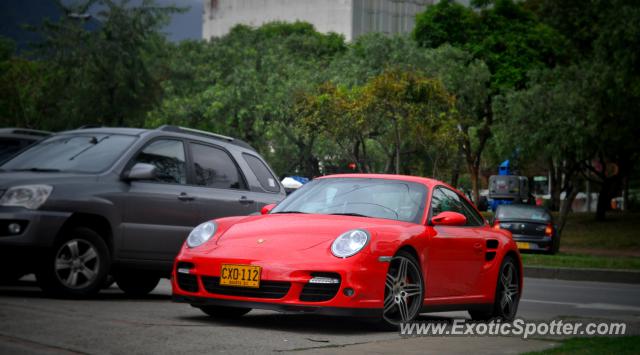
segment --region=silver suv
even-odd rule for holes
[[[82,297],[97,293],[111,275],[123,291],[132,295],[144,295],[153,290],[161,277],[169,277],[174,258],[192,228],[207,219],[256,213],[265,205],[281,201],[285,196],[284,189],[262,157],[245,142],[225,136],[173,126],[164,126],[154,130],[122,128],[92,128],[63,132],[43,140],[0,166],[0,278],[15,279],[34,271],[42,289],[54,295]]]

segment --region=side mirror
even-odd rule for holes
[[[156,168],[154,165],[143,163],[136,163],[126,175],[125,179],[129,181],[138,180],[152,180],[156,178]]]
[[[449,211],[445,211],[431,218],[431,222],[433,225],[456,226],[461,226],[466,224],[467,220],[466,216],[460,213]]]
[[[277,204],[270,204],[263,206],[261,210],[261,214],[264,215],[268,214],[276,205]]]

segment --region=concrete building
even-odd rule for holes
[[[228,33],[233,26],[240,24],[259,26],[267,22],[278,21],[293,22],[297,20],[309,22],[320,32],[334,32],[344,35],[346,40],[350,41],[362,34],[370,32],[380,32],[389,34],[410,32],[413,28],[416,14],[424,10],[426,6],[432,4],[434,0],[204,0],[203,31],[203,39],[222,36]]]

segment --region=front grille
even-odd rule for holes
[[[202,276],[203,285],[207,292],[214,294],[259,298],[276,299],[283,298],[289,290],[291,286],[290,282],[274,281],[269,281],[261,280],[259,288],[236,287],[232,286],[221,286],[219,283],[219,277]]]
[[[308,283],[304,286],[299,298],[301,301],[316,302],[327,301],[333,298],[337,293],[340,288],[340,284],[312,284]]]
[[[177,273],[177,282],[179,287],[183,290],[189,292],[198,292],[199,288],[199,287],[196,275]]]

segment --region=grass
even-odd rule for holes
[[[596,221],[593,213],[572,213],[568,217],[562,236],[560,249],[561,253],[556,255],[522,254],[525,265],[538,266],[618,269],[631,269],[636,270],[640,269],[640,253],[640,213],[609,213],[605,222]],[[493,216],[489,211],[482,214],[489,219]],[[557,221],[557,215],[553,216]]]
[[[608,213],[606,222],[595,221],[594,213],[570,213],[562,235],[562,246],[573,248],[627,249],[632,249],[640,251],[640,213]],[[493,215],[489,212],[483,212],[484,218],[489,218]],[[557,220],[558,216],[554,212],[554,219]]]
[[[539,352],[532,352],[526,354],[528,355],[548,355],[583,354],[592,355],[609,354],[623,355],[626,354],[640,354],[640,336],[624,336],[622,337],[603,337],[581,338],[572,338],[566,340],[558,347]]]
[[[527,254],[522,254],[523,265],[528,266],[562,267],[581,268],[621,269],[640,270],[640,258],[636,257],[623,257],[603,256],[560,254],[553,255]]]
[[[607,215],[608,219],[603,222],[599,222],[594,219],[593,214],[580,213],[570,215],[567,221],[561,240],[563,246],[567,247],[590,248],[615,249],[633,249],[640,250],[640,213],[612,213]]]

